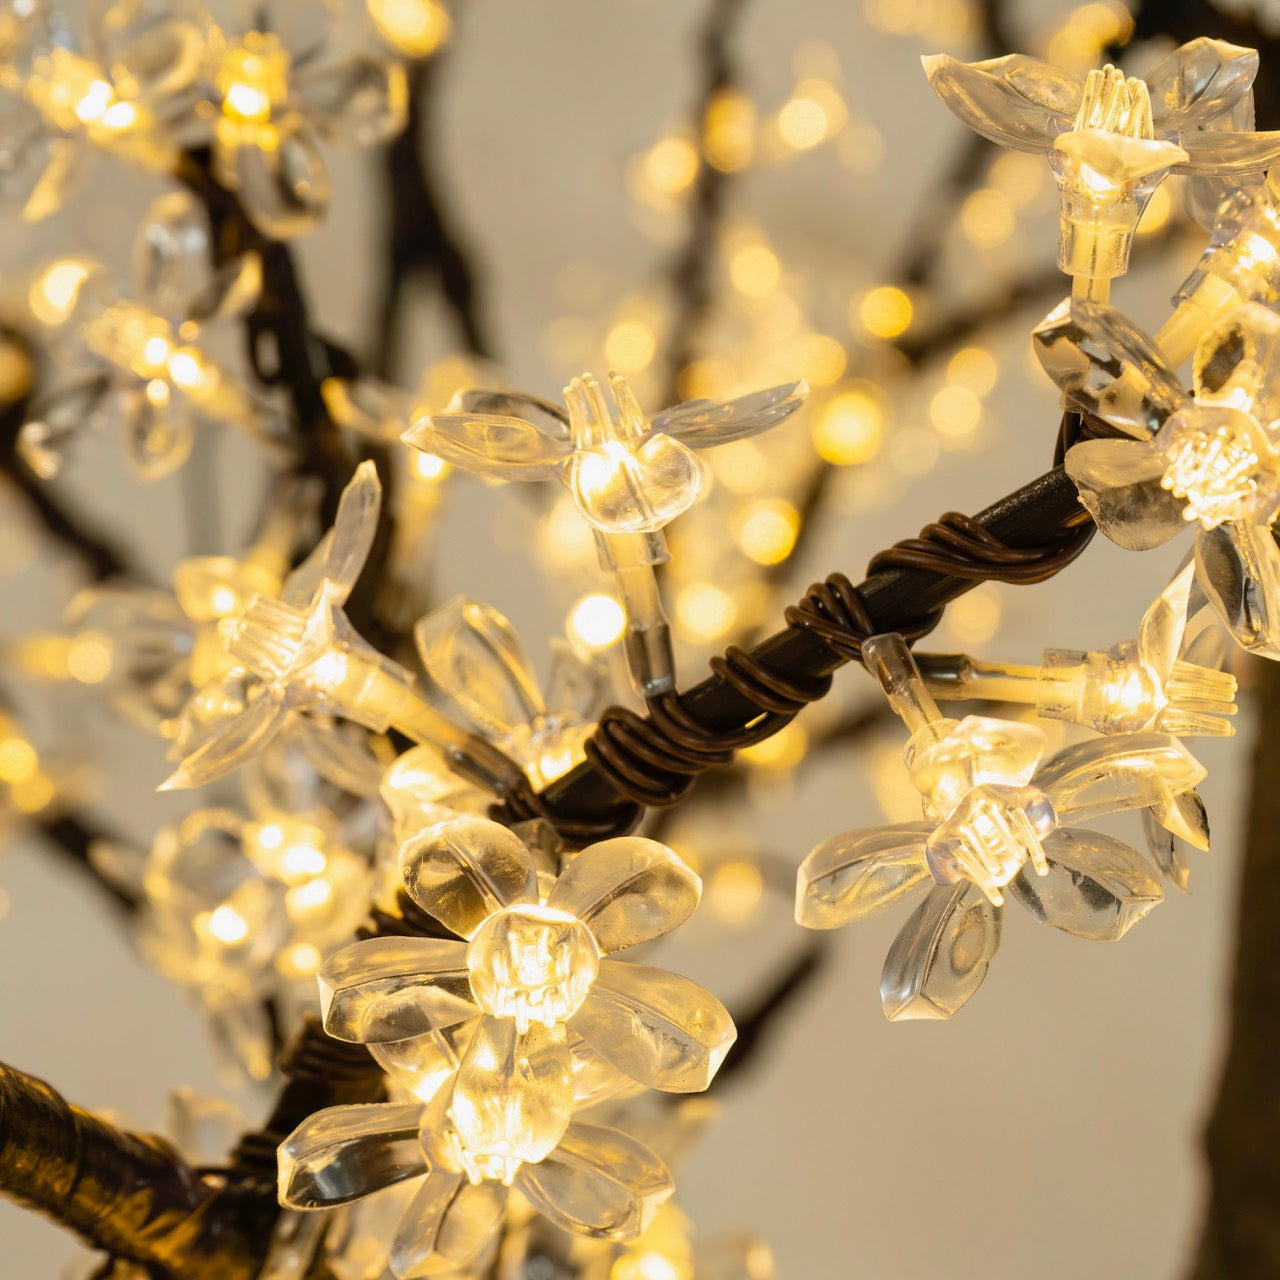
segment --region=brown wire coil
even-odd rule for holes
[[[714,673],[760,712],[743,726],[727,728],[699,723],[675,692],[649,700],[647,717],[622,707],[607,708],[586,748],[587,759],[613,788],[636,805],[607,824],[595,823],[588,836],[593,840],[628,829],[638,815],[638,807],[667,807],[677,803],[702,771],[730,763],[736,751],[765,739],[784,727],[804,706],[826,694],[832,677],[800,678],[773,669],[749,651],[733,645],[710,664]],[[1027,584],[1045,581],[1080,555],[1095,530],[1088,520],[1044,546],[1014,548],[969,516],[949,511],[915,536],[876,554],[867,568],[871,574],[899,569],[929,572],[975,582],[990,580]],[[862,641],[878,629],[858,590],[845,574],[836,573],[809,589],[784,615],[788,626],[810,632],[844,661],[859,661]],[[532,810],[554,822],[568,839],[580,838],[582,824],[567,823],[532,792],[520,798]],[[933,631],[943,615],[941,606],[898,628],[909,643]],[[1077,414],[1064,415],[1058,446],[1062,451],[1088,434],[1090,425]]]

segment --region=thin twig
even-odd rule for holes
[[[481,303],[473,260],[446,213],[431,151],[431,112],[438,109],[438,89],[443,58],[441,54],[409,65],[408,117],[404,130],[386,147],[383,168],[389,215],[379,321],[372,367],[383,380],[394,376],[400,353],[405,287],[415,278],[426,276],[435,278],[453,317],[464,350],[489,359],[495,354]]]
[[[118,838],[80,814],[54,811],[32,818],[31,825],[50,845],[59,854],[88,874],[102,891],[111,897],[119,908],[132,915],[140,906],[140,900],[127,889],[99,874],[90,857],[91,848],[98,842],[118,842]]]
[[[749,1010],[736,1016],[737,1038],[713,1082],[713,1091],[717,1091],[740,1078],[757,1064],[760,1050],[769,1043],[779,1017],[790,1009],[795,999],[807,989],[821,973],[830,955],[829,941],[817,935],[810,942]]]
[[[711,163],[704,152],[708,118],[720,96],[732,89],[737,79],[729,48],[746,8],[746,0],[711,0],[699,40],[701,81],[694,117],[702,150],[701,160],[693,190],[686,239],[672,262],[673,320],[667,340],[667,358],[663,403],[674,404],[680,397],[680,375],[694,357],[697,335],[709,308],[718,229],[726,196],[728,174]]]

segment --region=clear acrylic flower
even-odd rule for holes
[[[966,655],[915,654],[931,694],[940,699],[984,699],[1032,704],[1038,716],[1080,724],[1105,734],[1151,730],[1178,736],[1230,736],[1234,731],[1236,680],[1232,675],[1194,660],[1184,652],[1195,565],[1187,564],[1144,614],[1136,637],[1119,642],[1105,651],[1045,650],[1039,667],[977,660]]]
[[[210,37],[206,79],[213,120],[214,171],[220,182],[237,193],[249,217],[265,235],[284,240],[314,228],[327,210],[332,188],[319,145],[321,140],[340,145],[372,146],[397,134],[403,126],[407,111],[407,86],[403,64],[384,50],[362,49],[348,53],[333,53],[338,5],[322,0],[291,4],[273,0],[252,6],[253,27],[234,35],[215,30]]]
[[[1058,265],[1071,275],[1106,280],[1125,273],[1138,220],[1156,187],[1169,173],[1232,176],[1261,171],[1280,159],[1280,133],[1260,133],[1220,127],[1240,119],[1239,107],[1249,101],[1258,66],[1257,52],[1203,36],[1174,50],[1142,79],[1127,76],[1111,66],[1082,75],[1018,54],[967,64],[943,54],[924,59],[926,74],[938,97],[966,124],[998,145],[1047,155],[1060,189],[1062,219]]]
[[[1280,507],[1280,392],[1280,318],[1259,304],[1248,304],[1212,328],[1196,348],[1191,396],[1186,395],[1148,337],[1117,312],[1099,304],[1077,301],[1058,307],[1035,331],[1036,354],[1072,405],[1140,438],[1084,441],[1068,451],[1066,467],[1101,532],[1123,547],[1142,550],[1163,544],[1189,524],[1197,524],[1195,558],[1197,580],[1229,632],[1244,649],[1280,658],[1280,554],[1270,529]]]
[[[373,462],[361,463],[341,497],[334,524],[310,555],[284,579],[278,597],[254,594],[239,611],[221,619],[218,625],[231,658],[246,675],[244,696],[227,698],[229,714],[215,716],[161,789],[200,787],[238,768],[303,713],[336,713],[382,733],[389,725],[384,698],[385,686],[406,694],[413,682],[408,674],[372,649],[355,632],[341,610],[368,557],[376,529],[381,489]]]
[[[583,744],[594,728],[594,718],[609,691],[605,671],[563,640],[552,640],[552,665],[545,696],[508,619],[489,605],[457,597],[418,621],[414,631],[415,643],[429,682],[466,723],[518,761],[534,786],[541,790],[583,759]]]
[[[203,55],[203,38],[198,24],[169,6],[139,19],[136,5],[110,2],[89,7],[85,46],[77,47],[61,14],[45,3],[7,3],[0,15],[4,28],[0,38],[0,113],[6,145],[0,151],[0,193],[20,204],[23,220],[36,223],[61,208],[92,153],[100,150],[157,171],[170,168],[177,153],[171,126],[190,107]]]
[[[731,400],[694,400],[646,418],[623,377],[609,374],[617,415],[610,409],[601,385],[589,374],[575,379],[564,392],[568,410],[522,392],[470,391],[462,394],[452,412],[421,416],[402,439],[467,471],[493,479],[530,481],[559,478],[570,491],[580,515],[598,532],[608,534],[655,533],[693,504],[701,491],[704,473],[694,451],[755,435],[777,424],[798,409],[808,391],[804,382],[787,384]]]
[[[42,477],[53,477],[62,467],[67,448],[89,424],[118,421],[127,456],[141,478],[152,481],[168,474],[188,460],[197,429],[225,422],[272,446],[271,416],[241,378],[209,356],[201,340],[205,323],[237,316],[256,301],[261,275],[260,259],[251,254],[212,268],[212,239],[205,212],[190,194],[176,191],[152,203],[134,241],[131,299],[108,297],[104,270],[91,263],[59,262],[46,269],[36,284],[45,301],[63,304],[51,313],[62,328],[70,367],[34,405],[19,435],[19,447],[27,463]]]
[[[304,815],[273,811],[248,816],[232,808],[197,809],[176,826],[162,828],[146,855],[115,845],[95,846],[91,856],[101,874],[140,898],[139,947],[159,972],[190,991],[208,1012],[223,1063],[256,1079],[266,1079],[272,1069],[272,1035],[265,1008],[267,998],[276,1001],[278,1017],[289,1022],[313,1000],[315,972],[322,958],[348,939],[366,912],[371,880],[367,859],[346,846],[332,817],[320,809]]]
[[[1206,772],[1173,736],[1148,732],[1101,738],[1071,746],[1037,765],[1029,749],[1017,753],[1019,768],[1002,783],[980,783],[960,801],[948,822],[926,821],[846,832],[822,843],[805,858],[797,879],[796,920],[809,929],[833,928],[858,920],[910,898],[923,897],[889,950],[881,981],[882,1004],[889,1019],[949,1018],[971,998],[983,981],[999,944],[1006,893],[1041,922],[1089,940],[1116,940],[1163,899],[1160,880],[1145,859],[1118,839],[1074,825],[1108,813],[1165,806],[1192,792]]]
[[[492,479],[532,481],[559,478],[568,489],[579,515],[593,531],[601,567],[612,572],[627,619],[623,648],[634,686],[647,699],[674,688],[674,651],[654,567],[668,558],[662,529],[696,502],[703,488],[704,471],[695,451],[755,435],[782,421],[800,406],[808,390],[800,381],[729,400],[688,402],[646,419],[625,380],[616,372],[609,374],[615,407],[611,408],[602,385],[590,374],[574,379],[564,391],[568,411],[534,396],[500,391],[465,391],[452,412],[422,416],[402,438],[409,444],[464,470]]]
[[[558,877],[538,875],[537,855],[513,831],[481,818],[460,818],[430,829],[401,849],[400,868],[409,897],[461,939],[380,938],[354,943],[332,957],[319,975],[326,1031],[337,1038],[373,1044],[411,1040],[479,1018],[462,1056],[452,1094],[454,1119],[472,1149],[533,1159],[553,1146],[569,1121],[577,1094],[572,1037],[579,1037],[617,1071],[644,1086],[677,1093],[705,1090],[737,1034],[728,1013],[711,994],[683,977],[644,965],[611,959],[612,953],[660,937],[689,918],[701,894],[698,878],[668,847],[640,837],[623,837],[593,844],[571,859]]]
[[[509,1190],[513,1186],[536,1211],[562,1230],[597,1238],[626,1239],[639,1235],[675,1190],[669,1170],[645,1145],[618,1130],[577,1122],[569,1126],[558,1144],[539,1161],[495,1158],[471,1150],[452,1121],[446,1092],[429,1105],[390,1103],[329,1108],[310,1117],[287,1138],[279,1150],[279,1192],[281,1204],[305,1211],[350,1204],[385,1188],[413,1180],[417,1192],[400,1219],[390,1254],[391,1272],[401,1280],[466,1272],[490,1249],[506,1213]]]

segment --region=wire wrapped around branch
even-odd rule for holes
[[[631,830],[645,808],[676,804],[701,772],[730,762],[735,751],[778,732],[805,704],[826,694],[833,671],[858,657],[863,637],[894,630],[914,641],[936,627],[945,604],[982,581],[1039,582],[1061,571],[1082,552],[1095,532],[1070,480],[1060,466],[973,518],[953,513],[872,559],[868,578],[857,587],[843,574],[832,574],[786,611],[787,627],[749,650],[733,647],[712,662],[712,676],[684,694],[669,694],[650,702],[647,717],[622,707],[607,708],[586,748],[587,760],[541,793],[525,788],[506,798],[502,813],[509,821],[541,816],[553,822],[567,840],[581,842]],[[1069,414],[1060,436],[1068,444],[1089,428]]]

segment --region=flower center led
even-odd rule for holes
[[[1168,422],[1162,446],[1167,465],[1160,486],[1187,502],[1183,515],[1187,521],[1199,521],[1205,529],[1211,529],[1225,521],[1243,518],[1251,514],[1257,500],[1262,459],[1252,420],[1243,413],[1227,411],[1228,416],[1211,426],[1180,416]]]
[[[519,1157],[487,1155],[471,1151],[463,1142],[451,1121],[435,1132],[424,1128],[421,1134],[422,1145],[432,1163],[438,1161],[455,1172],[464,1174],[472,1185],[477,1185],[483,1180],[497,1181],[509,1187],[523,1162]]]
[[[568,1019],[580,1007],[598,973],[600,952],[591,933],[579,919],[565,912],[544,906],[518,905],[502,909],[487,918],[470,941],[466,955],[473,995],[481,1009],[492,1016],[514,1018],[521,1033],[537,1020],[549,1028]]]
[[[1142,140],[1155,139],[1148,87],[1141,79],[1129,77],[1109,63],[1105,68],[1092,70],[1088,73],[1080,106],[1073,124],[1073,131],[1096,130]]]
[[[613,416],[599,382],[589,375],[573,379],[565,391],[574,451],[567,478],[578,509],[597,530],[614,533],[656,531],[689,508],[700,494],[703,470],[686,445],[663,433],[649,434],[650,426],[621,375],[614,374],[610,376],[618,413]]]
[[[996,906],[1004,901],[999,889],[1010,882],[1029,859],[1039,874],[1047,872],[1047,861],[1041,840],[1057,827],[1057,817],[1049,800],[1037,787],[993,785],[973,787],[950,816],[931,833],[926,844],[926,860],[936,881],[951,884],[963,878],[974,882]]]
[[[290,58],[277,37],[271,34],[252,31],[246,34],[243,43],[228,49],[223,55],[216,79],[217,88],[222,96],[223,115],[235,124],[262,125],[269,121],[275,109],[282,105],[287,96]]]

